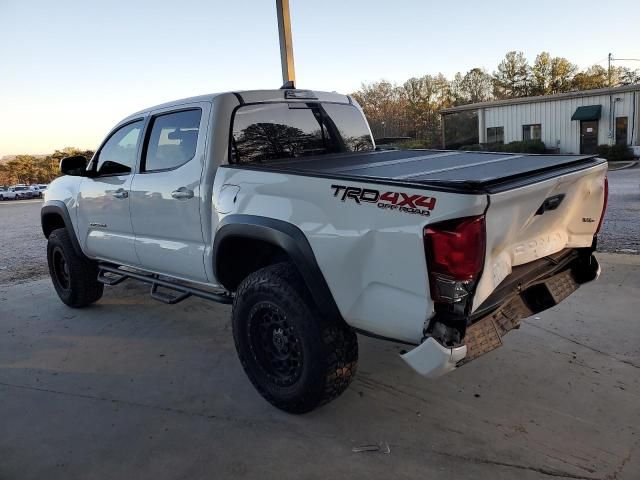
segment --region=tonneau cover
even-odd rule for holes
[[[264,164],[252,164],[247,166],[307,175],[316,175],[341,178],[366,179],[413,184],[420,184],[458,190],[473,191],[478,190],[491,192],[503,190],[560,174],[560,171],[573,171],[602,163],[604,160],[596,158],[592,155],[546,155],[434,150],[382,150],[370,152],[324,155],[274,161]]]

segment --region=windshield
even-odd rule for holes
[[[234,116],[231,143],[231,154],[230,163],[267,162],[271,160],[344,152],[371,151],[374,147],[367,123],[358,109],[352,105],[309,102],[311,103],[283,103],[250,105],[239,108]]]

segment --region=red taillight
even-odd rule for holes
[[[486,245],[485,218],[482,214],[476,217],[470,217],[428,225],[424,230],[425,248],[430,279],[430,286],[433,299],[438,301],[458,302],[464,299],[469,292],[469,288],[483,269]]]
[[[596,232],[596,235],[600,230],[602,226],[606,211],[608,203],[608,196],[609,192],[608,183],[608,177],[605,176],[604,183],[604,195],[602,212]]]

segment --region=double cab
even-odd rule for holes
[[[48,239],[47,257],[53,284],[62,301],[72,307],[84,307],[100,299],[104,286],[132,280],[149,283],[152,297],[169,304],[195,296],[231,305],[234,342],[245,371],[259,393],[276,407],[295,413],[306,412],[335,398],[348,387],[356,371],[358,355],[357,333],[408,345],[404,361],[425,378],[443,375],[500,346],[506,333],[517,327],[521,320],[556,305],[582,285],[597,278],[600,269],[593,254],[607,199],[606,161],[589,155],[541,155],[433,150],[377,150],[364,114],[352,97],[335,93],[288,88],[206,95],[163,104],[130,115],[112,129],[91,159],[74,156],[61,161],[63,176],[49,184],[41,214],[43,233]]]

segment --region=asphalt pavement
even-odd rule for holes
[[[559,306],[524,322],[522,328],[506,335],[504,346],[435,381],[424,380],[407,368],[397,354],[406,346],[360,337],[360,366],[354,383],[339,399],[305,416],[292,416],[276,410],[260,397],[244,374],[235,352],[229,322],[230,308],[194,298],[170,307],[151,300],[146,286],[129,282],[107,289],[104,299],[88,309],[74,310],[61,304],[47,279],[0,287],[0,478],[4,480],[179,479],[323,479],[327,478],[545,480],[552,478],[637,480],[640,476],[640,321],[640,256],[602,254],[602,279],[583,287]],[[354,447],[383,445],[379,451],[353,452]]]
[[[640,254],[640,163],[632,167],[608,172],[609,184],[609,202],[601,234],[599,238],[599,250],[609,252],[616,252],[636,254]]]

